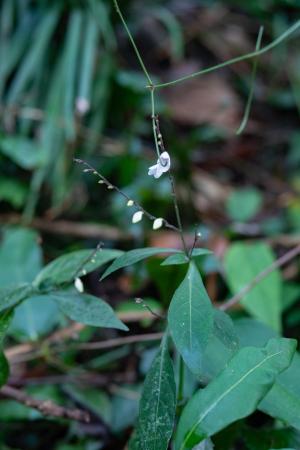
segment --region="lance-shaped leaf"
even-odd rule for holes
[[[142,248],[129,251],[123,254],[116,259],[107,269],[102,276],[100,280],[102,280],[109,275],[114,272],[120,269],[134,264],[138,262],[154,255],[168,253],[178,253],[178,250],[170,248],[150,247],[148,248]]]
[[[172,435],[174,423],[176,402],[176,389],[172,362],[167,350],[167,336],[165,335],[159,352],[154,360],[145,380],[142,396],[140,402],[139,416],[135,436],[131,441],[129,449],[133,450],[137,449],[142,450],[167,450],[169,441]]]
[[[25,283],[15,287],[0,288],[0,312],[1,312],[18,304],[27,298],[33,295],[36,291],[31,284]]]
[[[94,253],[90,250],[82,250],[69,253],[61,256],[45,266],[35,279],[34,285],[39,286],[43,283],[47,283],[51,285],[59,285],[65,283],[71,283],[76,278],[84,275],[95,270],[106,263],[120,256],[122,252],[118,250],[100,249]]]
[[[189,259],[184,252],[180,252],[173,255],[171,255],[167,258],[161,263],[162,266],[188,264],[190,260]],[[212,254],[212,251],[209,250],[204,248],[196,248],[192,250],[191,258],[193,259],[197,257],[204,256],[209,255],[207,254]]]
[[[265,348],[246,347],[240,350],[229,362],[223,371],[204,389],[198,391],[187,404],[180,419],[176,436],[175,450],[191,450],[201,441],[221,430],[233,422],[249,415],[255,410],[258,404],[274,383],[276,376],[290,365],[296,346],[296,341],[291,339],[270,339]]]
[[[81,294],[71,291],[58,291],[52,293],[51,296],[57,303],[62,312],[68,316],[71,319],[80,323],[97,327],[115,328],[121,330],[128,331],[128,327],[120,321],[108,303],[101,299],[87,294]]]
[[[213,325],[214,317],[212,305],[204,286],[200,275],[194,263],[190,263],[188,271],[183,281],[175,292],[170,305],[168,315],[169,326],[172,337],[177,348],[187,365],[194,374],[201,374],[202,361],[205,349],[213,332]]]
[[[273,417],[281,420],[290,426],[300,430],[300,385],[299,381],[300,377],[300,355],[296,352],[290,365],[287,370],[280,374],[277,378],[271,389],[258,405],[258,409]],[[242,346],[247,345],[260,346],[265,345],[268,339],[277,336],[275,332],[265,325],[253,319],[248,318],[238,319],[235,324],[240,340]]]

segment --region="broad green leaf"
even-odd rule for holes
[[[140,450],[167,450],[169,441],[171,437],[173,430],[175,416],[176,398],[176,388],[172,363],[167,348],[167,336],[165,336],[158,354],[154,360],[150,369],[146,377],[140,402],[139,415],[136,432],[137,438],[141,445]],[[129,449],[137,448],[131,445]]]
[[[112,273],[120,269],[134,264],[151,256],[159,254],[168,253],[178,253],[178,250],[174,249],[167,248],[153,247],[148,248],[142,248],[134,250],[129,251],[118,257],[107,269],[102,276],[100,280],[102,280]]]
[[[9,287],[0,289],[0,312],[12,307],[34,294],[35,290],[31,284],[25,283],[15,287]]]
[[[227,280],[231,290],[234,294],[238,292],[253,280],[253,278],[274,262],[274,255],[269,245],[262,243],[246,244],[242,242],[236,242],[229,247],[224,259],[224,264]],[[279,332],[281,328],[281,298],[282,280],[279,270],[275,270],[251,289],[249,293],[244,296],[241,302],[247,311],[260,320]]]
[[[42,257],[41,250],[38,244],[38,235],[34,231],[21,228],[12,228],[6,230],[4,234],[3,239],[0,245],[0,264],[1,268],[0,275],[0,284],[1,288],[15,285],[32,281],[41,268],[42,262]]]
[[[205,351],[202,368],[200,375],[200,379],[205,383],[211,380],[220,370],[224,368],[227,362],[239,349],[239,339],[233,323],[229,315],[219,310],[214,310],[214,325],[212,334]]]
[[[199,442],[216,433],[235,421],[248,416],[256,409],[257,405],[271,387],[277,375],[288,367],[291,362],[296,346],[296,340],[283,339],[271,339],[265,348],[246,347],[240,350],[229,362],[221,373],[205,388],[197,392],[187,404],[180,419],[176,436],[175,450],[184,450],[193,449]]]
[[[66,283],[71,283],[76,277],[85,275],[85,274],[93,271],[115,258],[119,256],[122,252],[118,250],[111,250],[101,249],[93,255],[93,250],[85,250],[75,251],[61,256],[45,266],[35,279],[34,285],[39,286],[43,283],[50,285],[58,285]]]
[[[61,311],[71,319],[80,323],[97,327],[115,328],[121,330],[128,331],[128,327],[118,319],[110,305],[101,299],[87,294],[81,294],[71,291],[57,291],[50,294],[56,301]]]
[[[299,353],[295,353],[291,364],[288,369],[278,376],[272,388],[264,398],[257,408],[273,417],[280,419],[288,425],[300,430],[300,386],[299,382],[300,376],[300,357]],[[263,324],[251,319],[241,319],[235,322],[236,329],[240,338],[241,345],[246,345],[261,346],[265,344],[269,338],[276,336],[275,332]]]
[[[176,347],[182,356],[185,362],[192,372],[196,374],[200,374],[205,350],[213,331],[213,309],[209,298],[204,286],[200,275],[194,263],[190,263],[188,271],[184,279],[174,294],[169,308],[168,319],[170,331]]]
[[[261,193],[257,189],[253,188],[248,188],[246,189],[241,189],[233,191],[229,196],[226,202],[226,208],[227,212],[231,219],[242,222],[247,221],[254,217],[259,211],[262,205],[263,199]]]
[[[184,252],[181,252],[170,256],[164,260],[161,264],[162,266],[171,265],[189,264],[189,259]],[[212,253],[210,250],[202,248],[195,248],[192,253],[191,257],[194,258],[200,256],[204,256]]]
[[[15,308],[13,319],[9,329],[9,334],[19,341],[30,340],[34,341],[41,337],[47,335],[58,324],[60,316],[60,312],[55,301],[50,295],[43,295],[31,297]]]

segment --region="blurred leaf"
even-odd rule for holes
[[[177,253],[179,250],[169,248],[152,247],[148,248],[142,248],[129,251],[118,257],[107,269],[102,276],[100,280],[102,280],[112,273],[120,269],[128,266],[154,255],[168,253]]]
[[[71,319],[80,323],[97,327],[117,328],[124,331],[128,331],[128,327],[119,320],[110,306],[106,302],[99,298],[86,294],[80,294],[76,292],[68,291],[54,291],[51,296],[57,303],[62,312],[68,316]]]
[[[139,449],[152,450],[166,450],[170,439],[172,435],[175,417],[176,397],[176,388],[173,369],[172,362],[168,353],[167,343],[168,339],[166,334],[162,341],[161,348],[152,365],[146,377],[140,402],[138,422],[136,430],[137,440],[143,444]],[[136,448],[136,445],[130,445],[128,449],[132,450]]]
[[[22,304],[16,307],[13,319],[9,329],[9,334],[15,338],[15,339],[23,341],[30,340],[34,341],[43,336],[47,335],[59,322],[60,314],[57,305],[51,295],[43,295],[29,298],[22,302]]]
[[[86,387],[82,387],[75,385],[64,385],[63,390],[74,400],[81,405],[82,405],[87,409],[91,411],[96,415],[102,418],[107,424],[111,424],[111,403],[109,398],[106,393],[98,389]]]
[[[6,383],[9,373],[9,366],[6,358],[3,352],[0,349],[0,387]]]
[[[135,423],[138,414],[139,404],[138,406],[139,393],[138,389],[133,386],[128,386],[120,386],[113,398],[112,403],[112,419],[111,426],[113,431],[117,433],[131,426]]]
[[[27,139],[24,137],[6,137],[0,139],[0,152],[1,152],[8,157],[23,169],[33,169],[44,164],[45,162],[45,155],[42,150],[33,140]]]
[[[173,14],[167,9],[161,6],[159,6],[150,12],[157,17],[165,26],[168,32],[170,37],[171,51],[172,56],[175,61],[179,60],[183,57],[184,49],[184,38],[182,28],[180,23],[177,19],[175,15]]]
[[[231,290],[234,294],[238,292],[254,279],[253,278],[273,263],[275,259],[272,251],[269,245],[259,242],[248,244],[241,242],[236,242],[230,246],[225,255],[224,260],[224,266],[226,274],[226,278]],[[279,269],[275,270],[253,287],[249,293],[244,296],[241,302],[245,309],[255,317],[274,328],[275,330],[280,331],[281,327],[281,297],[282,281]]]
[[[177,348],[187,365],[193,373],[200,374],[205,350],[213,331],[213,309],[199,273],[194,263],[191,262],[187,273],[184,279],[175,292],[171,301],[168,314],[168,321],[172,337]]]
[[[56,7],[49,10],[39,23],[39,25],[35,31],[31,40],[32,44],[23,58],[22,63],[17,72],[11,84],[7,97],[7,102],[11,104],[17,104],[24,88],[25,88],[30,80],[36,76],[38,69],[41,65],[47,52],[46,49],[52,34],[57,23],[59,10]]]
[[[20,228],[11,228],[5,230],[0,248],[0,264],[1,268],[0,275],[0,283],[1,287],[9,287],[9,286],[32,281],[41,268],[42,262],[42,255],[40,247],[38,244],[38,234],[31,230]]]
[[[195,445],[224,428],[231,423],[252,413],[256,408],[258,403],[272,386],[277,375],[288,367],[295,351],[296,341],[288,339],[271,339],[265,348],[259,349],[252,347],[243,348],[231,359],[223,371],[205,388],[197,392],[187,404],[180,418],[176,435],[175,448],[179,450],[192,449]]]
[[[226,207],[227,213],[231,219],[236,221],[245,222],[253,218],[259,211],[262,205],[263,201],[262,195],[257,189],[253,188],[248,188],[246,189],[237,189],[231,193],[227,199],[226,203]]]
[[[65,254],[54,260],[44,267],[35,279],[34,284],[38,286],[44,283],[55,285],[59,285],[65,283],[71,283],[76,278],[84,275],[95,270],[106,263],[116,258],[122,254],[122,252],[118,250],[109,250],[101,249],[93,254],[93,250],[84,250],[76,251],[66,254]]]
[[[16,179],[10,179],[6,178],[1,175],[0,182],[0,201],[5,201],[11,204],[15,208],[19,208],[24,205],[26,198],[27,192],[27,188]]]

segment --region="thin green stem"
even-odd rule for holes
[[[243,118],[239,127],[237,131],[236,132],[237,135],[240,135],[244,130],[247,124],[249,118],[250,112],[251,107],[254,94],[254,88],[258,62],[258,57],[256,57],[254,61],[253,66],[251,77],[251,81],[249,94],[244,114]],[[260,49],[262,37],[264,29],[263,27],[260,27],[256,44],[256,52]]]
[[[189,259],[189,253],[184,237],[182,224],[179,207],[176,192],[174,178],[170,168],[169,173],[169,177],[171,188],[172,195],[174,206],[177,222],[180,236],[185,254]]]
[[[277,46],[291,35],[298,29],[300,28],[300,20],[299,20],[287,30],[283,34],[266,46],[259,50],[248,53],[248,54],[233,58],[222,63],[185,76],[169,82],[154,85],[155,88],[164,88],[193,78],[202,75],[222,68],[236,63],[259,56],[269,51]]]
[[[155,144],[155,147],[158,158],[160,158],[160,151],[158,143],[156,126],[155,115],[155,105],[154,88],[151,87],[150,91],[151,97],[151,115],[153,132]]]
[[[150,86],[154,86],[150,76],[148,71],[146,68],[140,53],[129,29],[121,11],[118,4],[117,0],[113,0],[116,8],[116,10],[119,15],[125,29],[130,40],[136,55],[143,71],[147,79]]]

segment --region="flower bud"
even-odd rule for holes
[[[163,219],[161,218],[156,218],[153,223],[153,230],[156,230],[162,227],[163,225]]]
[[[82,282],[80,278],[77,277],[74,282],[74,285],[76,289],[79,293],[83,293],[84,291],[84,287]]]
[[[143,211],[139,211],[135,212],[132,218],[132,223],[137,223],[141,221],[143,216]]]

